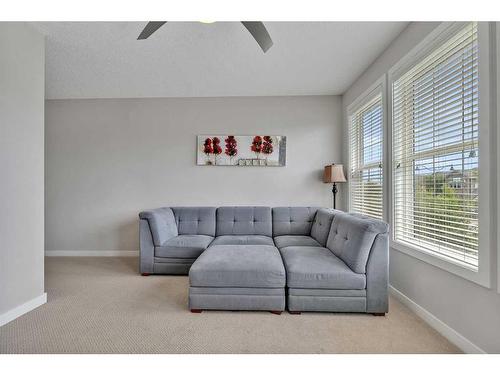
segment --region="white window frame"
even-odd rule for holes
[[[490,261],[492,244],[495,243],[492,223],[494,219],[494,210],[490,209],[490,201],[492,197],[492,180],[491,175],[493,170],[491,161],[490,152],[494,146],[491,135],[492,131],[490,102],[491,98],[490,87],[491,68],[490,43],[492,30],[488,22],[478,22],[478,59],[479,81],[479,180],[479,236],[478,269],[474,270],[441,255],[399,242],[394,240],[394,231],[392,231],[390,242],[391,248],[488,288],[491,286],[490,273]],[[388,129],[390,133],[387,143],[392,145],[392,117],[393,113],[392,102],[393,95],[392,90],[393,84],[396,80],[463,27],[467,22],[444,22],[434,30],[402,59],[390,69],[388,74],[389,106],[389,117]],[[394,170],[392,163],[392,146],[389,164],[390,178],[390,219],[391,227],[394,228],[394,197],[392,193],[392,185]]]
[[[348,171],[352,171],[351,158],[351,144],[350,139],[351,127],[351,123],[350,119],[353,114],[372,100],[376,95],[381,95],[382,109],[382,179],[382,184],[383,220],[388,221],[389,209],[389,199],[387,178],[389,169],[388,168],[387,138],[387,117],[387,78],[385,74],[378,79],[366,90],[353,101],[347,108],[347,117],[348,161]],[[352,211],[351,192],[352,192],[350,175],[348,175],[348,210]]]

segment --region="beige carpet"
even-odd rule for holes
[[[360,314],[305,313],[301,315],[275,315],[265,312],[205,312],[196,315],[187,311],[187,276],[157,276],[143,277],[137,274],[137,258],[106,258],[46,257],[46,287],[48,303],[0,328],[0,353],[455,353],[460,351],[395,299],[390,300],[390,313],[385,317]]]

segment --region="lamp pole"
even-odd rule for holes
[[[333,208],[336,209],[336,195],[338,191],[337,187],[335,182],[334,181],[332,189],[333,197]]]

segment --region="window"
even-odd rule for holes
[[[479,139],[478,36],[476,23],[469,23],[459,29],[443,43],[401,75],[395,77],[392,84],[392,131],[393,173],[392,178],[394,241],[440,257],[474,270],[478,270],[479,196]]]
[[[383,116],[382,93],[377,89],[374,95],[369,95],[368,100],[350,111],[349,122],[350,154],[350,176],[349,180],[350,200],[350,211],[361,213],[376,218],[383,219],[383,172],[382,168],[383,152]]]

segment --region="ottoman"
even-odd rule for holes
[[[204,310],[261,310],[279,313],[285,309],[285,292],[286,274],[280,254],[276,247],[268,245],[214,245],[204,251],[191,267],[189,273],[189,307],[192,312],[200,312]]]

